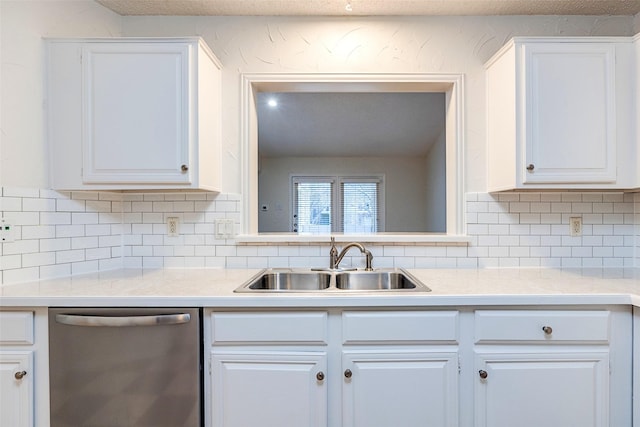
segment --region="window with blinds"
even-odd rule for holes
[[[294,192],[293,197],[294,203],[292,229],[294,232],[307,233],[330,233],[332,230],[333,192],[334,182],[331,180],[324,180],[320,178],[300,178],[293,181]]]
[[[293,206],[292,231],[302,233],[327,233],[334,232],[357,233],[372,233],[384,230],[383,221],[383,177],[343,177],[339,176],[329,177],[311,177],[297,176],[292,178],[292,194]]]
[[[343,179],[340,184],[341,218],[341,231],[348,233],[374,233],[379,231],[378,194],[380,190],[380,182],[363,179],[361,180],[347,180]]]

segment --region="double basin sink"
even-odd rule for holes
[[[320,292],[379,291],[426,292],[431,291],[428,287],[404,270],[400,269],[377,269],[372,271],[356,270],[352,271],[346,270],[322,270],[318,271],[307,269],[265,269],[235,290],[235,292],[260,292],[264,293],[277,292]]]

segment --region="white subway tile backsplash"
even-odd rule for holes
[[[40,214],[37,212],[12,212],[4,211],[3,216],[6,221],[11,224],[15,226],[28,225],[40,225]]]
[[[72,199],[83,200],[100,200],[100,192],[79,191],[75,192],[75,191],[71,193],[71,197]],[[105,197],[107,196],[102,196]]]
[[[16,241],[0,245],[0,271],[3,284],[123,267],[142,268],[246,268],[326,266],[328,262],[328,244],[237,245],[233,239],[216,239],[214,222],[224,217],[233,220],[237,229],[241,220],[240,195],[179,192],[130,194],[93,192],[58,192],[50,190],[2,188],[0,202],[1,215],[13,224]],[[472,242],[468,245],[442,244],[370,244],[375,267],[437,268],[541,267],[617,267],[637,265],[640,242],[640,194],[598,193],[527,192],[498,194],[470,193],[466,195],[467,231]],[[568,223],[571,216],[580,216],[583,221],[583,236],[570,237]],[[179,237],[167,237],[166,222],[168,217],[179,217]],[[362,256],[354,248],[343,261],[343,265],[364,266]]]
[[[21,239],[43,239],[54,238],[56,234],[56,230],[55,226],[51,225],[41,225],[39,226],[21,226]]]
[[[56,260],[55,253],[51,252],[42,252],[38,253],[34,253],[22,254],[22,267],[25,268],[39,266],[56,264]]]
[[[0,256],[0,270],[18,269],[22,267],[22,255],[18,254],[11,255],[4,255]]]
[[[94,248],[98,246],[98,237],[94,236],[88,237],[75,237],[71,238],[71,249],[79,249]]]
[[[54,225],[67,224],[71,224],[71,214],[67,212],[41,212],[40,215],[40,219],[39,223],[43,225]]]
[[[0,197],[0,211],[22,211],[22,198],[16,197]]]
[[[20,254],[31,253],[35,253],[39,252],[39,240],[34,239],[32,240],[18,240],[13,242],[7,243],[2,243],[3,249],[2,254],[6,256],[7,255]]]
[[[35,198],[40,197],[40,190],[35,188],[11,187],[3,187],[2,191],[2,195],[6,197],[10,197],[29,198],[27,197]]]

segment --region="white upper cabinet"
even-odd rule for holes
[[[630,38],[515,38],[493,57],[486,65],[487,103],[488,191],[519,189],[621,189],[633,187],[635,179],[635,169],[633,163],[633,126],[632,122],[634,77],[633,52]]]
[[[115,39],[52,40],[48,41],[48,129],[53,188],[63,190],[86,189],[199,189],[219,191],[220,100],[221,90],[219,62],[203,42],[196,38],[162,39]]]

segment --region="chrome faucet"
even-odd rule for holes
[[[372,271],[372,261],[373,257],[370,251],[365,248],[362,244],[356,242],[352,242],[345,245],[339,253],[335,245],[335,238],[331,236],[331,243],[330,256],[329,269],[337,269],[340,263],[346,254],[349,249],[353,247],[357,247],[365,256],[366,260],[366,264],[365,271]]]

